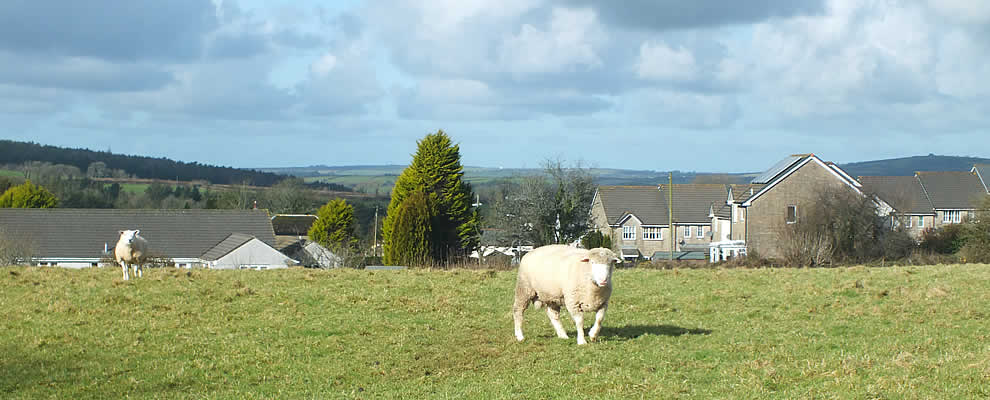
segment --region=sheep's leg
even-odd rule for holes
[[[555,329],[556,333],[559,338],[567,339],[568,336],[560,320],[560,306],[547,305],[546,311],[551,323]]]
[[[123,272],[123,280],[129,280],[129,274],[128,276],[129,270],[128,272],[129,267],[127,263],[123,262],[121,264]]]
[[[134,268],[136,273],[139,278],[143,277],[143,265],[141,264],[136,264]]]
[[[583,329],[583,313],[578,306],[574,306],[568,305],[567,309],[575,323],[577,334],[577,344],[580,345],[586,344],[585,335]]]
[[[595,316],[595,321],[592,327],[589,332],[589,340],[594,340],[597,336],[600,331],[602,322],[605,316],[606,311],[608,306],[606,302],[597,312]]]
[[[518,341],[523,341],[524,339],[522,328],[524,312],[528,308],[531,301],[531,297],[524,289],[517,287],[515,299],[513,307],[513,313],[515,336]]]

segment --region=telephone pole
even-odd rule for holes
[[[672,193],[673,189],[672,184],[672,172],[668,172],[669,176],[668,189],[668,205],[669,219],[668,219],[670,234],[670,250],[668,256],[668,260],[671,261],[673,260],[673,255],[676,238],[676,230],[674,224],[673,218],[672,201]]]

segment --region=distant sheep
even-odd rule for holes
[[[131,265],[134,269],[134,274],[138,277],[143,277],[143,266],[148,254],[148,243],[144,238],[139,235],[140,230],[122,230],[118,241],[115,248],[115,259],[121,265],[123,272],[123,280],[129,280],[128,269]]]
[[[518,341],[524,340],[522,329],[523,315],[531,302],[538,308],[543,304],[547,305],[547,314],[559,338],[569,338],[560,321],[560,307],[565,306],[575,323],[577,334],[577,344],[581,345],[586,343],[583,328],[583,312],[596,312],[594,324],[588,334],[590,340],[594,340],[599,333],[612,291],[612,274],[615,263],[619,261],[615,254],[609,249],[599,248],[589,250],[560,245],[551,245],[538,248],[530,252],[523,257],[519,266],[513,309],[515,335]]]

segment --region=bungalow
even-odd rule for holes
[[[294,261],[272,248],[275,242],[271,221],[265,210],[128,210],[106,209],[0,209],[0,225],[7,233],[16,232],[18,240],[24,242],[30,254],[26,255],[32,265],[55,266],[74,268],[95,267],[109,260],[121,229],[140,229],[142,234],[149,242],[152,254],[171,261],[176,267],[237,268],[267,269],[284,268]]]

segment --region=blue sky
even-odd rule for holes
[[[460,144],[463,164],[494,167],[537,167],[548,157],[608,168],[734,172],[762,170],[788,154],[810,152],[839,163],[934,153],[990,158],[990,2],[963,0],[766,0],[748,2],[656,0],[483,0],[271,1],[249,0],[91,1],[20,0],[0,2],[0,124],[7,139],[240,167],[408,163],[418,138],[442,128]]]

